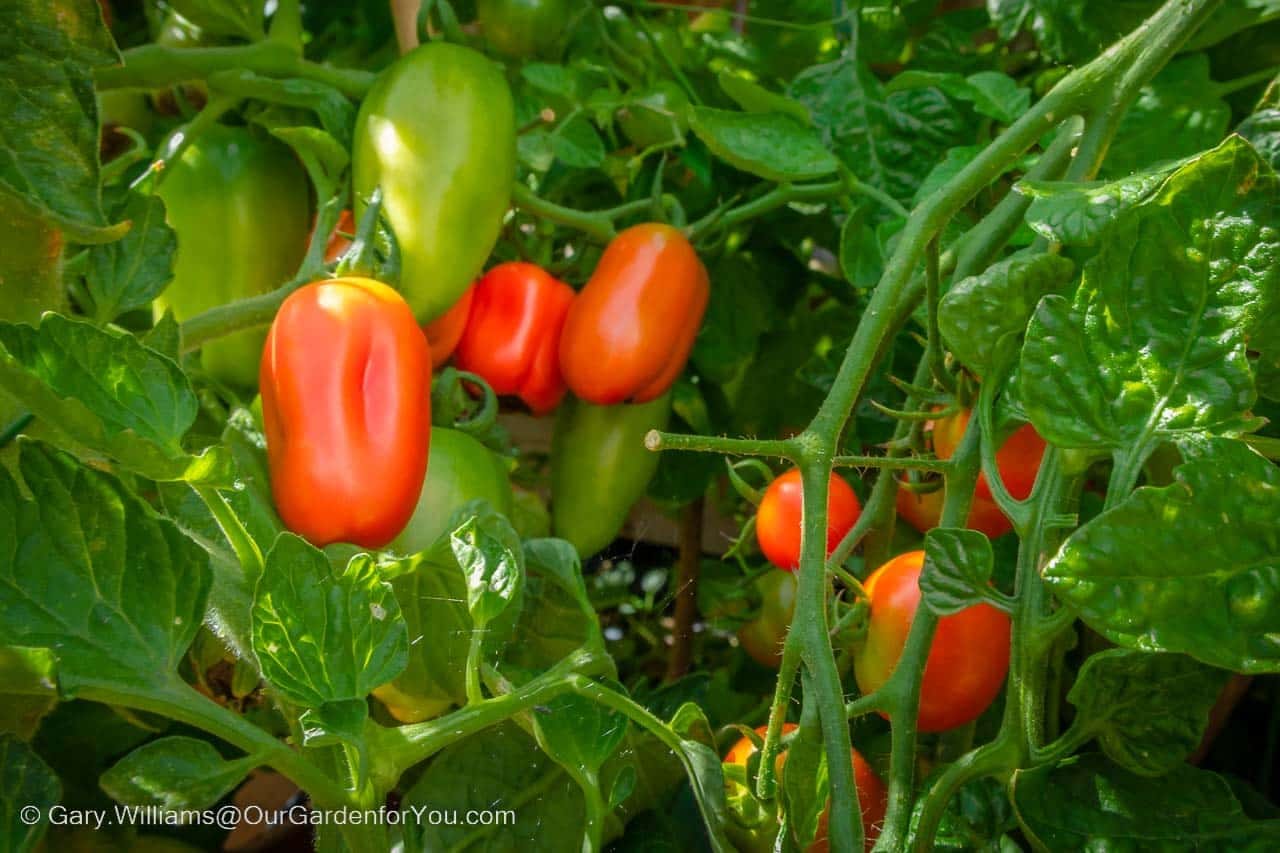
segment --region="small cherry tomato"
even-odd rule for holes
[[[922,676],[918,725],[921,732],[937,732],[963,725],[976,719],[993,701],[1004,684],[1009,665],[1011,625],[1007,615],[989,604],[980,603],[939,619]],[[899,555],[877,569],[863,584],[871,600],[867,634],[854,656],[855,678],[863,694],[873,692],[887,681],[900,658],[921,597],[919,579],[925,552],[913,551]]]
[[[801,547],[802,517],[802,490],[801,475],[799,469],[791,469],[774,480],[768,487],[757,511],[756,526],[757,541],[766,558],[778,568],[793,572],[798,567]],[[827,552],[828,556],[858,520],[861,508],[854,490],[839,476],[832,474],[829,483],[827,523]]]

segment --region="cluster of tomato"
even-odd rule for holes
[[[917,724],[920,732],[940,732],[976,721],[998,695],[1008,672],[1011,625],[1007,614],[984,602],[940,618],[926,660],[921,683]],[[777,569],[758,581],[763,600],[761,614],[738,632],[743,648],[761,664],[777,668],[794,607],[796,587],[793,573],[799,566],[802,525],[802,487],[800,471],[794,468],[772,480],[759,503],[754,529],[761,552]],[[863,694],[877,690],[888,680],[902,654],[921,596],[919,581],[925,552],[917,550],[900,554],[872,572],[862,585],[870,603],[867,629],[853,654],[855,680]],[[1016,429],[995,453],[1000,476],[1012,497],[1021,501],[1029,497],[1046,444],[1029,424]],[[856,524],[862,509],[855,492],[842,477],[830,475],[826,539],[828,556]],[[856,750],[853,757],[868,850],[877,838],[885,809],[885,786]],[[922,534],[938,525],[943,497],[941,490],[919,493],[903,484],[897,494],[898,514]],[[979,475],[966,525],[994,538],[1008,532],[1012,526],[996,504],[986,478]],[[929,434],[935,454],[944,461],[954,454],[967,427],[971,412],[962,411],[933,420]],[[745,765],[757,746],[745,737],[727,754],[726,762]],[[825,811],[813,850],[825,850]]]

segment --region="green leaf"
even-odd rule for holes
[[[0,646],[0,734],[13,734],[24,740],[29,740],[35,732],[42,719],[57,704],[56,659],[51,650],[44,648],[28,648],[12,646]]]
[[[698,106],[691,111],[690,127],[714,154],[734,167],[767,180],[778,181],[794,181],[824,177],[836,172],[840,163],[823,145],[818,133],[790,115],[781,113],[743,113]]]
[[[579,97],[579,77],[575,72],[564,66],[533,61],[522,66],[519,75],[532,86],[548,94],[555,95],[576,103]]]
[[[232,36],[254,41],[263,38],[264,5],[256,0],[168,0],[176,12],[204,33],[215,36]]]
[[[171,309],[166,308],[163,315],[156,321],[151,329],[141,336],[142,343],[148,348],[177,363],[181,362],[181,327],[175,318]]]
[[[1234,435],[1253,426],[1248,414],[1256,395],[1246,347],[1252,325],[1273,305],[1280,281],[1280,266],[1273,261],[1280,249],[1279,209],[1276,177],[1240,137],[1234,137],[1176,171],[1153,198],[1123,213],[1085,270],[1073,304],[1055,295],[1042,300],[1028,328],[1020,369],[1020,398],[1038,432],[1053,444],[1070,448],[1122,449],[1142,447],[1159,438],[1203,434]]]
[[[343,188],[342,179],[350,161],[347,149],[330,134],[317,128],[306,126],[282,126],[267,124],[260,120],[259,124],[264,124],[272,135],[289,145],[306,169],[316,192],[316,197],[321,200],[333,198]]]
[[[266,559],[265,571],[258,581],[253,604],[252,643],[266,680],[288,700],[309,708],[318,708],[328,702],[364,698],[376,687],[391,680],[406,667],[408,651],[407,630],[391,587],[381,579],[370,555],[357,553],[340,574],[333,573],[324,554],[296,535],[282,533]]]
[[[83,687],[145,688],[170,679],[200,625],[210,582],[208,556],[173,524],[127,490],[116,478],[80,465],[75,460],[33,441],[21,442],[20,471],[33,499],[23,499],[9,473],[0,470],[0,644],[51,648],[57,656],[61,695],[72,696]]]
[[[809,714],[810,719],[802,712],[801,722],[795,737],[787,751],[785,767],[792,770],[788,773],[783,773],[780,782],[787,828],[798,849],[808,850],[816,836],[821,815],[829,798],[829,771],[826,763],[824,742],[816,712]],[[758,765],[759,752],[755,756]]]
[[[75,443],[114,458],[131,470],[156,480],[229,481],[226,456],[215,449],[195,458],[183,451],[180,441],[195,420],[199,405],[188,380],[177,364],[142,345],[133,335],[50,313],[45,315],[38,328],[0,322],[0,388],[7,391],[43,421]]]
[[[1076,0],[987,0],[987,9],[1002,41],[1008,42],[1021,32],[1028,32],[1034,36],[1038,48],[1054,61],[1076,63],[1091,59],[1105,47],[1136,27],[1159,5],[1158,0],[1120,0],[1108,4],[1104,10],[1093,4]]]
[[[360,748],[364,747],[363,734],[368,715],[368,703],[365,698],[327,702],[316,708],[307,709],[299,718],[304,746],[328,746],[344,742]]]
[[[1280,470],[1237,440],[1215,439],[1176,471],[1176,482],[1164,488],[1144,487],[1076,530],[1044,569],[1044,578],[1061,600],[1080,614],[1085,623],[1118,645],[1148,651],[1182,652],[1208,664],[1242,672],[1280,672],[1280,553],[1275,544],[1280,536]]]
[[[1122,177],[1156,163],[1180,159],[1217,145],[1230,126],[1231,112],[1229,105],[1222,99],[1209,75],[1209,61],[1205,54],[1196,54],[1172,62],[1144,87],[1132,107],[1124,114],[1100,173],[1105,178]]]
[[[166,287],[173,277],[173,261],[177,246],[176,235],[166,222],[164,203],[158,196],[137,194],[130,192],[112,215],[132,223],[130,229],[119,241],[91,246],[88,251],[86,285],[92,299],[96,317],[99,322],[108,322],[125,312],[145,307]]]
[[[128,227],[124,225],[109,226],[103,213],[99,182],[99,130],[91,69],[119,62],[119,55],[94,0],[68,0],[54,4],[40,0],[15,0],[0,10],[0,124],[6,131],[0,146],[0,197],[13,196],[36,217],[53,222],[75,240],[88,243],[117,239]]]
[[[1041,298],[1049,294],[1065,293],[1074,276],[1075,265],[1062,255],[1018,253],[998,262],[979,274],[960,280],[940,299],[938,316],[939,328],[948,346],[961,362],[979,374],[991,371],[997,342],[1006,335],[1022,335]]]
[[[1159,776],[1176,769],[1201,742],[1210,711],[1228,678],[1226,671],[1207,667],[1184,655],[1147,653],[1125,649],[1112,649],[1088,656],[1066,698],[1077,708],[1076,724],[1095,735],[1104,752],[1119,765],[1142,776]]]
[[[627,730],[627,719],[622,714],[594,701],[572,693],[564,693],[536,709],[533,717],[536,731],[541,747],[572,775],[580,779],[594,779],[603,765],[612,755],[624,738]]]
[[[1263,159],[1267,161],[1273,170],[1280,170],[1280,108],[1267,108],[1255,112],[1240,123],[1236,132],[1248,140]]]
[[[577,115],[554,129],[550,134],[550,147],[554,156],[567,166],[575,168],[596,168],[604,163],[606,152],[604,144],[596,130],[584,116]]]
[[[2,735],[0,739],[0,849],[20,853],[36,850],[47,827],[50,808],[58,803],[62,795],[60,782],[47,764],[23,742],[10,735]],[[22,815],[24,808],[37,810],[34,823]]]
[[[1280,842],[1280,821],[1250,821],[1223,777],[1182,763],[1157,782],[1114,766],[1099,754],[1090,754],[1031,769],[1015,771],[1011,784],[1014,806],[1025,834],[1038,850],[1260,850],[1275,849]]]
[[[1029,108],[1031,95],[1030,90],[1019,86],[1015,80],[1007,75],[996,71],[983,71],[965,77],[957,73],[908,70],[893,77],[886,86],[885,91],[890,93],[923,87],[936,87],[954,98],[972,103],[977,112],[1006,124],[1010,124]]]
[[[266,103],[309,110],[315,114],[325,132],[336,139],[348,151],[352,141],[357,109],[339,90],[318,81],[295,78],[281,80],[262,76],[246,69],[224,69],[209,76],[208,83],[211,90]]]
[[[524,554],[518,535],[503,516],[493,513],[484,516],[473,517],[450,535],[451,549],[467,580],[467,605],[475,624],[483,626],[501,614],[519,594],[524,580]]]
[[[401,804],[406,813],[406,850],[428,853],[456,848],[466,839],[474,838],[478,828],[448,821],[418,821],[414,814],[433,810],[463,814],[470,810],[514,810],[514,820],[493,826],[479,846],[492,853],[518,853],[522,851],[581,850],[585,816],[582,793],[565,772],[540,751],[532,738],[512,723],[505,723],[447,748],[432,760],[418,781],[407,791]]]
[[[226,760],[206,741],[184,736],[169,736],[154,740],[132,751],[101,776],[100,785],[107,794],[123,805],[144,807],[153,806],[165,811],[179,811],[187,809],[204,809],[213,805],[243,780],[257,762],[252,756],[234,760]]]
[[[679,753],[708,833],[708,840],[716,853],[733,849],[724,835],[724,828],[729,820],[722,766],[715,744],[714,733],[701,708],[693,703],[686,703],[678,709],[668,726],[681,738]]]
[[[744,77],[726,70],[717,74],[717,80],[721,89],[744,111],[750,113],[778,113],[788,115],[807,126],[813,123],[806,107],[799,102],[785,95],[774,92],[763,86]]]
[[[978,603],[991,600],[994,596],[990,584],[994,561],[991,544],[985,535],[977,531],[951,528],[935,528],[925,535],[925,559],[919,581],[919,586],[927,609],[940,616],[952,614]]]
[[[1107,182],[1082,183],[1022,180],[1015,185],[1016,192],[1033,199],[1026,212],[1026,221],[1035,232],[1048,239],[1072,246],[1092,246],[1121,212],[1149,199],[1172,173],[1187,161],[1174,163]]]
[[[933,86],[889,93],[868,68],[847,57],[832,63],[810,67],[795,77],[787,94],[807,106],[826,146],[838,156],[855,176],[886,192],[905,204],[912,199],[924,175],[940,160],[947,149],[971,142],[963,117],[948,96]]]

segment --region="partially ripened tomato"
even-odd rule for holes
[[[1031,493],[1046,445],[1031,424],[1023,424],[1003,442],[996,454],[997,465],[1002,479],[1014,499],[1025,500]],[[967,409],[953,415],[934,421],[932,436],[934,451],[940,459],[950,459],[962,439],[972,413]],[[979,474],[975,495],[989,500],[993,497],[985,475]]]
[[[854,768],[855,786],[857,790],[861,807],[865,847],[870,850],[878,838],[887,808],[887,788],[859,752],[855,749],[851,752]],[[758,751],[758,747],[748,737],[742,737],[727,753],[725,763],[747,767],[749,759]],[[827,833],[829,806],[821,814],[815,839],[808,849],[808,853],[825,853],[829,848]],[[775,766],[779,777],[783,772],[786,756],[784,751],[778,755]],[[783,723],[783,735],[796,729],[796,723]],[[765,735],[767,727],[761,726],[755,730],[762,739]]]
[[[1004,683],[1010,661],[1010,617],[988,603],[980,603],[940,618],[925,665],[921,685],[918,724],[920,732],[944,731],[973,721],[992,703]],[[863,584],[871,600],[867,632],[854,657],[855,678],[863,694],[874,692],[888,680],[900,657],[921,598],[919,579],[925,552],[913,551],[899,555],[877,569]]]

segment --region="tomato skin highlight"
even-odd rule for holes
[[[558,405],[567,391],[559,366],[559,347],[562,329],[575,296],[573,289],[534,264],[508,261],[491,269],[471,288],[474,295],[469,315],[455,354],[456,365],[485,379],[498,395],[516,395],[537,415],[547,414]]]
[[[392,540],[409,520],[417,504],[426,471],[430,438],[430,356],[426,340],[405,301],[389,286],[364,278],[342,278],[315,282],[298,289],[284,301],[268,333],[261,364],[260,384],[272,493],[285,526],[319,546],[341,541],[378,549]]]
[[[794,611],[797,583],[795,574],[791,572],[768,572],[757,579],[756,584],[761,593],[762,603],[760,616],[740,628],[737,636],[745,652],[758,663],[768,668],[777,669],[781,665],[782,645],[789,629]]]
[[[664,395],[646,404],[599,406],[570,397],[559,407],[553,433],[551,463],[552,534],[570,542],[584,558],[599,552],[616,538],[634,504],[642,497],[658,466],[658,455],[644,448],[644,436],[652,429],[665,429],[671,412],[671,395]]]
[[[855,785],[861,807],[865,849],[871,850],[879,836],[887,809],[887,788],[862,755],[855,748],[851,752],[854,769]],[[758,747],[747,737],[743,737],[733,745],[724,759],[725,763],[747,767],[749,759],[758,751]],[[807,849],[809,853],[825,853],[829,848],[827,833],[830,807],[829,803],[820,816],[815,839]],[[780,776],[785,765],[786,753],[782,752],[776,758],[775,773]],[[787,722],[782,727],[783,735],[798,728],[796,724]],[[763,739],[767,731],[767,726],[760,726],[755,731]]]
[[[939,619],[922,677],[918,726],[921,732],[940,732],[975,720],[994,700],[1004,684],[1009,665],[1011,624],[1008,616],[988,603],[980,603]],[[913,551],[899,555],[877,569],[863,584],[871,601],[868,628],[863,644],[855,651],[853,672],[862,693],[871,693],[887,681],[901,655],[913,619],[921,599],[919,580],[925,552]]]
[[[156,320],[169,308],[179,323],[209,309],[275,289],[293,277],[304,255],[311,227],[308,181],[303,168],[285,144],[247,127],[216,126],[208,128],[169,166],[157,192],[165,204],[167,220],[180,241],[171,283],[153,303]],[[261,329],[246,329],[209,342],[201,348],[201,364],[210,376],[241,391],[254,388],[265,334]]]
[[[560,365],[569,388],[582,400],[601,405],[649,402],[666,392],[684,369],[709,299],[709,275],[689,242],[677,228],[651,222],[626,229],[609,243],[587,285],[579,292],[567,316],[560,342]]]
[[[357,117],[352,156],[352,176],[357,222],[372,191],[381,186],[384,212],[397,237],[401,255],[400,290],[421,324],[433,321],[453,305],[481,271],[500,233],[515,175],[515,118],[511,92],[499,67],[479,52],[457,45],[434,41],[408,52],[383,71],[364,100]]]
[[[766,558],[775,566],[786,571],[793,571],[799,566],[802,526],[802,486],[800,470],[793,468],[773,480],[767,489],[757,511],[756,524],[757,541]],[[826,552],[828,556],[858,520],[861,508],[856,494],[845,480],[833,473],[829,481]]]
[[[390,546],[399,553],[412,554],[425,550],[446,532],[451,515],[470,500],[484,499],[498,512],[509,516],[512,506],[512,491],[507,472],[500,457],[474,438],[459,430],[441,427],[432,427],[426,476],[412,516]]]

